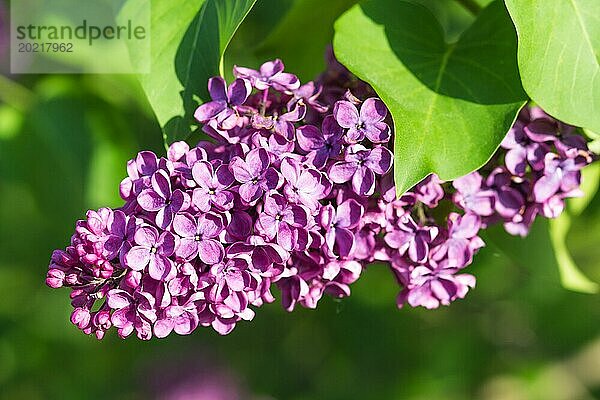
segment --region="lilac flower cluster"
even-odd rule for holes
[[[240,320],[252,320],[255,308],[274,301],[273,288],[279,289],[283,307],[290,312],[298,305],[314,309],[325,294],[338,298],[350,296],[350,286],[371,262],[387,262],[402,289],[396,303],[435,308],[463,297],[475,284],[475,277],[462,271],[484,244],[477,234],[482,227],[501,219],[510,232],[520,232],[515,226],[528,226],[532,214],[555,216],[563,199],[576,194],[581,166],[592,161],[583,141],[558,129],[560,125],[533,109],[525,111],[505,141],[505,165],[490,172],[486,179],[476,172],[448,184],[431,175],[402,196],[396,199],[392,169],[392,134],[387,108],[367,85],[355,79],[332,58],[329,70],[316,81],[302,85],[296,76],[285,72],[281,60],[266,62],[257,70],[234,67],[235,80],[228,85],[221,77],[210,78],[208,85],[212,100],[201,105],[194,114],[211,141],[202,141],[192,149],[184,142],[172,143],[165,158],[144,150],[127,164],[128,176],[121,182],[120,193],[126,203],[120,208],[89,211],[86,219],[78,222],[69,247],[54,252],[45,282],[53,288],[70,287],[73,310],[71,321],[86,333],[101,338],[112,325],[123,338],[135,332],[140,339],[190,333],[200,326],[211,327],[222,335],[230,332]],[[440,221],[433,210],[443,202],[457,207]]]
[[[555,218],[563,212],[565,199],[583,195],[580,189],[581,177],[581,169],[593,161],[595,157],[588,148],[583,136],[576,134],[574,127],[566,125],[554,119],[537,107],[526,107],[521,111],[517,120],[501,144],[501,148],[494,159],[484,168],[454,181],[453,185],[456,190],[454,201],[460,208],[480,216],[484,227],[494,223],[502,223],[507,232],[513,235],[526,236],[537,215],[549,218]]]

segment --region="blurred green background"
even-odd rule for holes
[[[397,287],[390,273],[381,266],[371,266],[353,287],[353,296],[340,302],[325,297],[317,311],[300,309],[289,315],[277,303],[261,308],[253,322],[241,324],[225,338],[208,329],[200,329],[191,336],[141,342],[133,338],[122,341],[112,331],[102,342],[84,335],[69,323],[70,306],[67,290],[52,290],[43,285],[51,250],[67,245],[75,223],[89,207],[119,206],[118,183],[125,174],[125,162],[142,148],[163,152],[161,132],[133,76],[88,75],[58,76],[10,76],[4,44],[0,41],[0,258],[0,399],[146,399],[150,398],[215,400],[228,399],[356,400],[385,399],[583,400],[600,398],[600,295],[577,294],[561,287],[543,222],[536,224],[533,234],[525,240],[493,236],[498,248],[491,243],[478,254],[470,271],[478,277],[477,287],[465,300],[435,311],[395,308]],[[567,240],[576,262],[591,279],[600,283],[600,196],[595,196],[588,208],[575,221]],[[443,0],[433,7],[439,15],[450,15],[446,24],[451,37],[469,17]],[[509,258],[501,252],[507,242],[521,250],[521,257]],[[242,30],[260,30],[251,17]],[[231,56],[244,48],[234,40]],[[321,69],[320,59],[311,68]]]

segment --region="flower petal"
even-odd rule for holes
[[[107,294],[107,301],[110,308],[115,309],[121,309],[126,307],[130,305],[132,300],[130,294],[123,290],[119,289],[111,289]]]
[[[199,257],[204,264],[212,265],[216,264],[222,261],[224,257],[225,252],[222,244],[214,239],[201,240],[203,241],[198,242],[198,251]]]
[[[371,150],[368,156],[365,160],[365,166],[367,167],[377,174],[382,175],[388,172],[392,166],[393,154],[387,148],[382,146],[378,146]]]
[[[211,213],[206,214],[202,215],[198,218],[197,228],[197,232],[204,238],[210,239],[218,236],[224,228],[223,223],[221,217],[215,214]]]
[[[251,91],[251,87],[250,83],[246,80],[238,78],[229,86],[227,94],[228,99],[230,104],[236,105],[238,106],[243,104],[246,100]]]
[[[162,197],[152,189],[144,189],[137,197],[137,201],[141,208],[147,211],[154,212],[158,211],[164,207],[166,203],[164,198]]]
[[[156,280],[161,281],[166,281],[169,276],[173,275],[174,267],[171,260],[164,256],[155,254],[150,257],[148,270],[150,277]]]
[[[359,112],[353,104],[348,101],[339,101],[335,103],[333,110],[333,114],[337,122],[341,127],[345,128],[349,128],[354,127],[358,124],[359,120]]]
[[[345,161],[340,161],[332,165],[329,170],[328,173],[329,178],[335,183],[344,183],[349,181],[354,176],[357,171],[358,167],[357,163],[353,161],[349,162]]]
[[[363,213],[363,206],[354,199],[348,199],[338,206],[336,217],[336,221],[339,227],[351,229],[357,226]]]
[[[212,182],[213,170],[212,166],[209,162],[205,161],[198,161],[193,165],[192,170],[192,175],[196,183],[201,187],[206,188],[210,188]]]
[[[352,187],[355,192],[356,193],[362,196],[370,196],[374,193],[375,185],[375,176],[374,172],[370,169],[364,166],[358,168],[352,178]]]
[[[383,121],[387,115],[387,109],[385,105],[381,100],[377,98],[371,97],[364,101],[361,107],[360,112],[360,120],[371,125],[377,122]]]
[[[227,101],[226,89],[226,85],[225,80],[221,77],[211,77],[208,81],[208,87],[209,93],[213,101]]]
[[[133,270],[138,271],[143,270],[148,264],[150,260],[150,251],[147,247],[137,246],[133,246],[128,252],[125,256],[125,260],[126,266]]]
[[[155,192],[161,196],[164,200],[170,199],[172,191],[171,188],[171,184],[170,179],[167,173],[163,170],[158,170],[153,174],[151,182],[152,182],[152,187]]]

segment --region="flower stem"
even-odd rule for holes
[[[260,107],[260,114],[264,116],[265,114],[267,103],[268,102],[269,88],[265,89],[264,88],[262,100]]]
[[[456,0],[457,2],[458,3],[470,13],[475,16],[479,14],[479,13],[482,9],[482,6],[475,0]]]
[[[419,221],[421,225],[425,225],[427,223],[427,219],[428,219],[424,209],[422,203],[417,203],[416,208],[417,213]]]

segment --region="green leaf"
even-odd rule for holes
[[[530,97],[549,113],[557,118],[574,125],[586,127],[600,131],[600,28],[600,2],[596,0],[504,0],[518,32],[518,62],[524,88]]]
[[[444,180],[454,179],[481,167],[492,155],[513,122],[526,97],[521,87],[516,62],[516,34],[503,4],[497,1],[484,9],[472,26],[464,32],[455,44],[445,43],[442,29],[431,13],[421,6],[395,0],[372,0],[355,6],[335,23],[334,51],[339,60],[360,78],[370,83],[390,109],[395,125],[395,180],[398,193],[403,193],[429,174],[435,172]]]
[[[164,139],[166,143],[187,138],[191,132],[194,111],[200,103],[210,100],[207,90],[207,82],[210,77],[222,74],[222,60],[223,54],[236,30],[257,0],[176,0],[168,1],[152,0],[151,73],[138,75],[142,86],[164,132]],[[124,7],[130,13],[142,4],[143,0],[128,0]],[[132,49],[133,59],[136,49]]]

